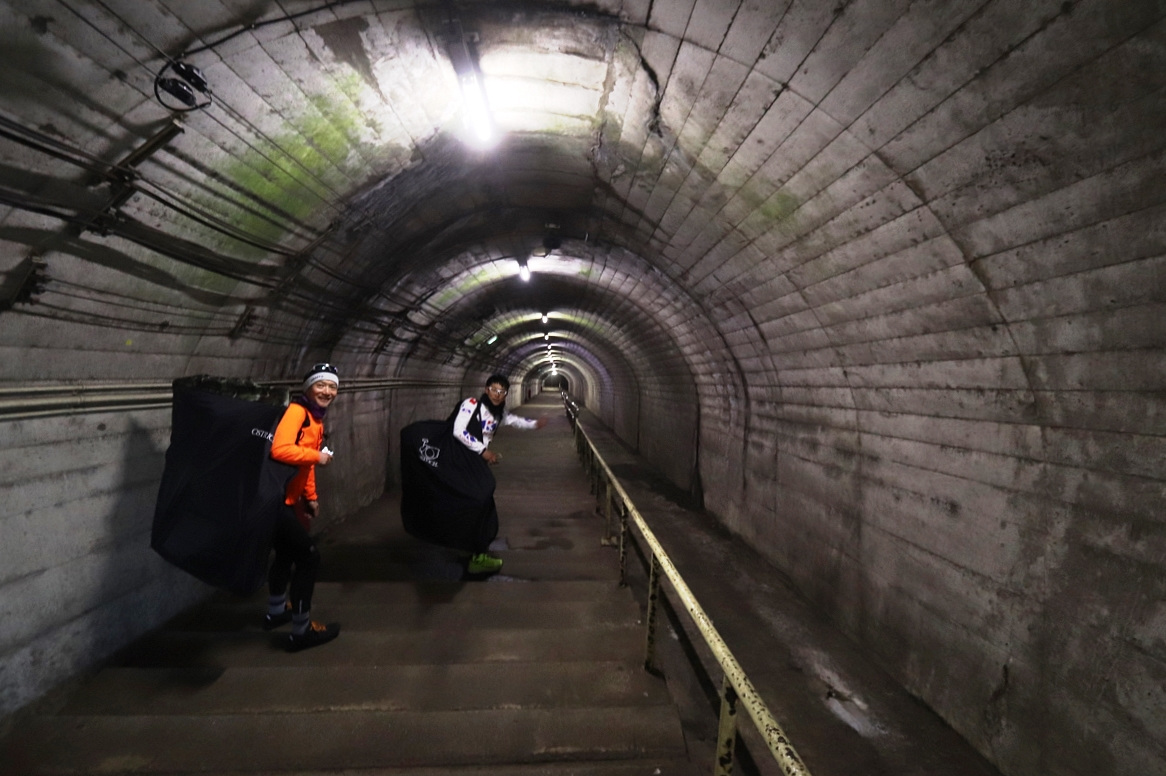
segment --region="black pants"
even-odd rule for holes
[[[288,592],[294,612],[301,613],[309,611],[321,555],[306,530],[297,519],[292,508],[289,506],[281,509],[275,523],[272,544],[275,554],[268,576],[270,594],[275,597]],[[290,593],[287,588],[290,580]]]
[[[498,534],[499,530],[499,519],[494,499],[492,496],[485,510],[485,517],[481,522],[474,553],[485,553]]]

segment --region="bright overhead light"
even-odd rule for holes
[[[519,277],[525,282],[530,280],[531,276],[531,272],[526,261],[521,259],[518,261],[519,267]]]
[[[543,324],[547,324],[549,320],[549,315],[544,313],[542,316],[541,321]]]
[[[481,146],[489,146],[495,138],[492,119],[481,79],[477,73],[472,72],[461,75],[460,82],[465,112],[464,116],[467,129]]]
[[[492,336],[487,340],[487,344],[493,344],[498,339],[498,335],[496,334]]]
[[[549,340],[549,333],[544,333],[544,338],[545,340]]]

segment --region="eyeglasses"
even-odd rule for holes
[[[507,395],[508,391],[507,389],[497,388],[492,386],[487,389],[489,393],[494,395],[503,396]]]

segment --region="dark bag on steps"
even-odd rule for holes
[[[469,552],[482,552],[497,535],[498,519],[494,501],[495,479],[486,461],[457,440],[452,432],[456,411],[448,420],[428,420],[416,422],[401,429],[402,518],[405,530],[414,537],[433,543]]]
[[[270,459],[272,434],[285,409],[274,403],[247,400],[189,387],[176,380],[173,401],[171,436],[152,526],[151,547],[166,560],[210,585],[241,595],[251,595],[265,581],[275,518],[284,503],[284,487],[296,468]]]

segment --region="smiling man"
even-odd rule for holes
[[[542,428],[547,422],[546,418],[526,419],[507,412],[505,404],[509,389],[509,378],[500,374],[493,374],[486,380],[486,392],[478,399],[470,397],[462,403],[454,419],[453,434],[456,439],[491,465],[497,464],[501,456],[488,448],[498,426],[506,425],[524,429]],[[482,536],[482,543],[472,554],[466,566],[469,574],[487,574],[499,572],[504,562],[486,551],[497,533],[498,523],[496,508],[491,497],[488,507],[491,513],[486,522],[487,529]]]
[[[325,445],[324,415],[338,394],[339,382],[337,370],[328,363],[313,365],[305,376],[302,395],[293,399],[276,428],[270,456],[277,461],[299,467],[296,473],[288,482],[285,493],[285,507],[276,519],[272,540],[275,556],[269,574],[269,600],[263,628],[269,630],[291,622],[293,627],[286,646],[291,651],[297,651],[327,643],[339,635],[339,623],[324,625],[310,619],[310,604],[321,556],[308,531],[309,521],[318,514],[319,505],[315,479],[315,465],[327,466],[333,454]],[[302,522],[295,512],[298,506],[306,517]]]

